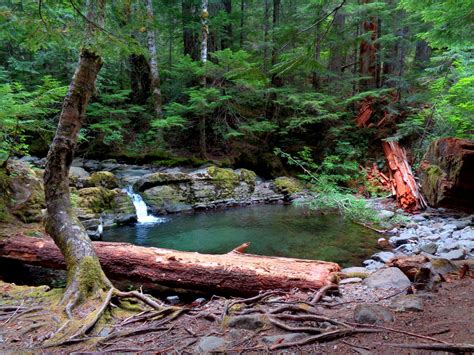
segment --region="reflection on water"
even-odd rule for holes
[[[215,254],[225,253],[245,242],[251,242],[250,247],[245,251],[255,254],[335,261],[344,266],[357,265],[376,250],[377,234],[335,215],[308,215],[299,207],[280,205],[259,205],[250,207],[187,215],[176,215],[167,217],[166,222],[157,224],[138,224],[134,226],[125,226],[104,230],[104,240],[126,242],[146,246],[152,246],[187,251]]]

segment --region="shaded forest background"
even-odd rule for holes
[[[474,130],[473,2],[469,1],[387,0],[383,1],[353,0],[326,1],[318,0],[210,0],[206,11],[201,0],[181,0],[137,1],[125,0],[107,3],[105,24],[98,29],[97,46],[104,61],[81,134],[77,155],[93,159],[113,158],[127,163],[154,163],[161,166],[198,165],[212,159],[222,165],[250,168],[265,177],[276,176],[288,169],[276,148],[315,163],[320,172],[334,176],[338,183],[347,184],[369,160],[384,165],[380,139],[396,140],[409,147],[415,167],[426,147],[433,139],[444,136],[472,138]],[[0,160],[15,155],[45,156],[57,125],[62,100],[74,71],[86,24],[85,2],[71,1],[3,1],[0,7]],[[355,124],[366,106],[373,113],[362,128]],[[202,56],[203,37],[207,47],[207,59]]]

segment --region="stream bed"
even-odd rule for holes
[[[103,241],[127,242],[138,245],[214,254],[226,253],[245,242],[251,243],[246,252],[259,255],[278,256],[331,261],[339,263],[342,267],[359,265],[368,257],[377,251],[377,240],[379,235],[374,232],[335,215],[323,215],[311,213],[302,208],[291,205],[256,205],[248,207],[189,214],[170,215],[161,218],[155,223],[138,223],[132,226],[122,226],[104,230]]]

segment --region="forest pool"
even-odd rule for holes
[[[129,242],[138,245],[213,254],[226,253],[245,242],[251,243],[246,252],[253,254],[334,261],[344,266],[358,265],[376,251],[376,241],[379,236],[374,232],[335,215],[308,214],[303,208],[289,205],[253,205],[255,206],[189,214],[165,216],[160,223],[116,227],[104,230],[103,241]]]

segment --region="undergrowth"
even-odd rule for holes
[[[309,184],[313,197],[312,199],[298,203],[306,206],[315,211],[333,211],[353,221],[374,223],[379,221],[376,211],[369,207],[365,200],[353,194],[351,189],[342,186],[342,183],[347,182],[357,175],[357,166],[353,161],[349,161],[333,156],[326,157],[320,165],[314,162],[310,149],[306,148],[302,151],[298,153],[298,157],[293,156],[277,148],[274,153],[287,160],[288,164],[299,167],[303,172],[298,177]]]

